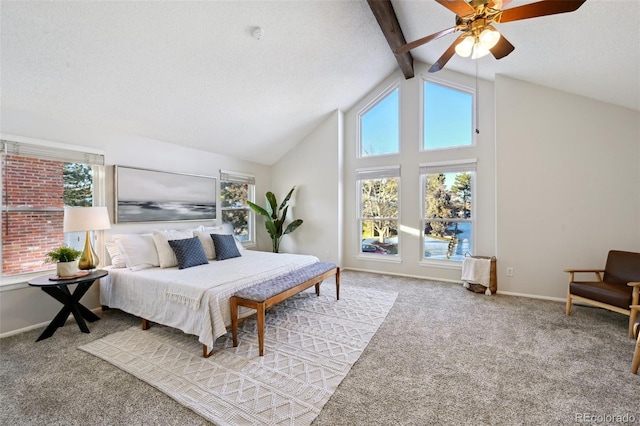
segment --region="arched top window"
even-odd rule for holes
[[[423,134],[421,150],[445,149],[472,146],[474,142],[474,120],[473,116],[474,102],[474,95],[471,91],[425,80],[423,84]]]
[[[399,89],[396,84],[375,99],[359,113],[359,157],[366,157],[382,155],[398,154],[400,150],[399,103]]]

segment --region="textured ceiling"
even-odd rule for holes
[[[1,33],[0,58],[1,107],[168,142],[272,165],[334,110],[347,109],[398,67],[366,1],[290,1],[200,1],[196,2],[4,1],[0,4]],[[498,28],[516,47],[516,51],[499,62],[490,57],[479,60],[479,76],[492,80],[497,73],[640,110],[640,2],[636,0],[588,0],[577,12],[504,24]],[[392,2],[408,42],[453,25],[453,14],[433,1],[396,1]],[[456,36],[451,35],[412,51],[416,60],[433,63]],[[475,73],[475,64],[470,60],[453,57],[446,68],[469,74]],[[252,29],[259,24],[265,31],[260,41],[251,36]],[[527,2],[513,1],[511,6]]]

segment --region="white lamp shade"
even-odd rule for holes
[[[106,207],[64,207],[63,232],[70,232],[89,231],[110,229],[110,222],[107,209]]]

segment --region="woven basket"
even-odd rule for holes
[[[497,261],[495,256],[469,256],[476,259],[491,259],[490,272],[490,282],[489,289],[492,295],[497,292]],[[485,293],[487,289],[486,287],[480,284],[468,283],[467,290],[477,293]]]

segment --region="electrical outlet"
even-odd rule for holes
[[[513,277],[514,275],[514,268],[512,267],[507,267],[506,270],[506,276],[509,277]]]

